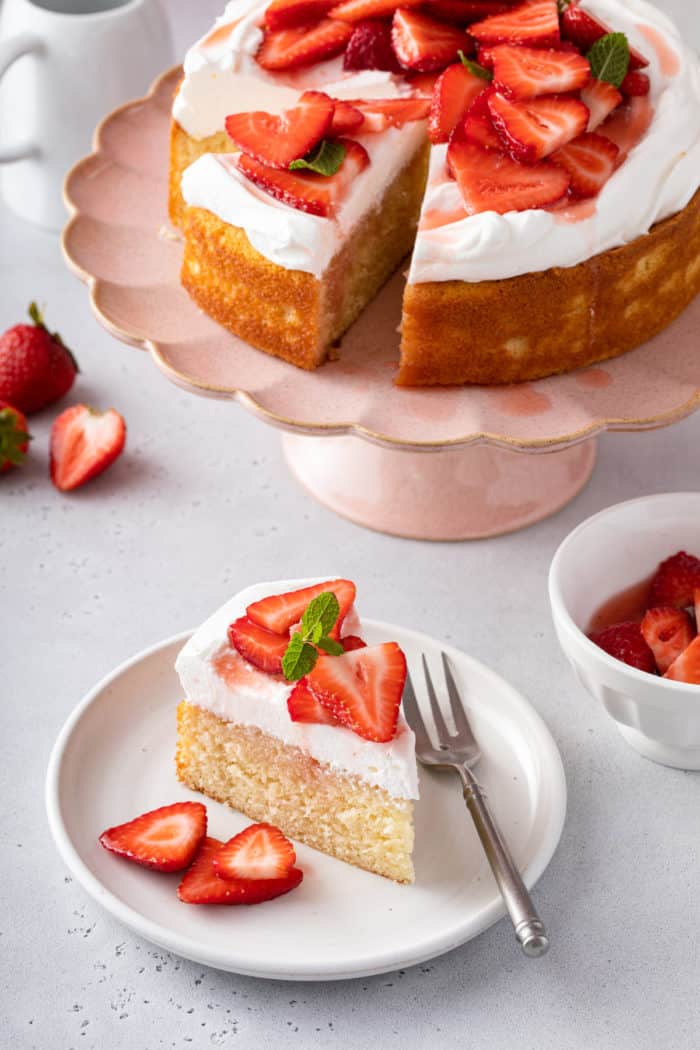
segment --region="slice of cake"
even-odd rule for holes
[[[407,666],[397,643],[365,646],[354,606],[355,586],[347,580],[259,584],[238,594],[201,626],[178,655],[176,666],[186,697],[178,708],[177,774],[182,783],[255,819],[276,825],[286,834],[345,861],[400,882],[413,882],[412,849],[413,845],[412,800],[418,797],[414,737],[399,708]]]

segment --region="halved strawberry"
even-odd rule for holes
[[[476,97],[484,91],[487,85],[484,79],[474,74],[460,62],[447,67],[439,77],[435,85],[432,97],[428,125],[428,133],[431,142],[436,143],[446,142],[456,125],[463,119]]]
[[[297,887],[303,879],[302,870],[292,867],[285,876],[279,878],[255,880],[251,879],[223,879],[218,876],[214,868],[214,859],[225,844],[213,837],[205,837],[194,861],[182,880],[177,891],[179,899],[184,903],[199,904],[250,905],[273,899]]]
[[[700,685],[700,635],[698,635],[682,653],[677,657],[664,674],[665,678],[690,684]]]
[[[587,131],[594,131],[622,101],[622,94],[611,84],[591,77],[585,86],[581,89],[580,98],[589,110],[589,116]]]
[[[307,677],[307,685],[325,708],[331,712],[338,721],[365,739],[380,742],[387,742],[395,736],[399,709],[407,672],[405,656],[397,643],[390,642],[345,653],[336,657],[322,657]]]
[[[348,635],[341,638],[340,642],[346,652],[355,650],[366,647],[366,642],[358,636]]]
[[[623,95],[632,96],[643,96],[648,94],[650,90],[650,80],[648,75],[637,70],[630,70],[626,75],[620,86],[620,90]]]
[[[560,165],[568,172],[571,180],[569,190],[572,196],[579,198],[588,198],[596,195],[614,172],[619,152],[618,147],[608,139],[601,135],[593,133],[585,133],[551,154],[551,161]]]
[[[331,9],[331,17],[350,22],[355,22],[372,19],[392,18],[398,7],[407,8],[419,6],[425,0],[345,0]]]
[[[356,587],[352,581],[345,579],[336,579],[278,595],[272,595],[249,605],[246,610],[248,618],[260,627],[279,634],[287,634],[290,628],[299,623],[309,603],[316,597],[325,592],[332,592],[338,600],[340,611],[331,637],[336,638],[343,622],[356,598]]]
[[[225,128],[230,138],[243,152],[270,167],[286,170],[292,161],[303,157],[312,150],[329,131],[334,115],[334,102],[328,95],[317,91],[306,91],[300,96],[297,105],[277,116],[261,111],[237,113],[226,117]]]
[[[680,551],[660,564],[652,580],[649,595],[649,607],[665,605],[679,607],[691,606],[694,601],[695,590],[700,587],[700,559],[683,551]]]
[[[52,425],[50,443],[50,473],[53,484],[61,491],[73,490],[104,471],[116,460],[124,448],[126,437],[126,427],[123,417],[114,409],[101,413],[83,404],[79,404],[67,409],[58,416]]]
[[[464,30],[457,28],[418,12],[402,9],[398,9],[395,14],[392,25],[392,39],[393,47],[401,65],[405,68],[424,72],[438,70],[457,60],[459,49],[469,55],[473,50],[473,43]]]
[[[343,69],[348,70],[374,69],[398,73],[402,71],[393,49],[391,39],[391,29],[388,23],[377,20],[361,21],[355,25],[344,54]]]
[[[642,635],[639,623],[631,621],[627,621],[609,626],[601,631],[592,633],[589,637],[591,641],[615,658],[635,668],[652,674],[656,673],[656,666],[653,654],[647,643]]]
[[[575,52],[507,45],[497,45],[492,51],[494,83],[500,92],[513,99],[527,99],[542,95],[578,91],[590,78],[590,66],[586,58]]]
[[[519,0],[431,0],[425,5],[431,16],[449,22],[462,25],[467,25],[475,21],[510,10]]]
[[[469,34],[481,44],[491,45],[503,43],[544,47],[556,47],[560,38],[558,13],[556,0],[527,0],[510,11],[494,15],[469,26]]]
[[[216,874],[223,879],[239,879],[246,880],[277,879],[286,876],[296,863],[296,853],[292,844],[277,827],[268,823],[257,823],[249,826],[229,840],[214,856],[213,865]]]
[[[562,36],[576,44],[582,51],[587,52],[598,39],[612,31],[608,26],[580,7],[579,0],[570,0],[561,15],[561,28]],[[638,51],[630,46],[629,51],[630,56],[629,65],[631,69],[641,68],[649,65],[648,60]]]
[[[447,165],[457,181],[468,215],[491,210],[501,214],[546,206],[558,200],[566,193],[570,179],[563,169],[547,162],[531,166],[522,165],[497,150],[485,149],[465,139],[460,132],[451,138],[447,153]]]
[[[295,685],[287,700],[287,706],[290,717],[293,722],[333,725],[337,727],[341,724],[328,709],[323,706],[315,695],[311,691],[305,678],[301,678]]]
[[[104,848],[142,866],[165,872],[182,870],[190,865],[206,833],[207,817],[205,805],[187,801],[161,807],[143,814],[130,821],[108,829],[101,834],[99,841]]]
[[[364,117],[362,112],[348,102],[336,100],[333,117],[329,133],[331,137],[338,137],[355,132],[364,124]]]
[[[348,186],[369,164],[369,156],[364,148],[353,140],[341,138],[336,140],[345,147],[346,153],[340,168],[334,176],[324,176],[308,171],[282,171],[268,167],[242,153],[236,156],[236,163],[241,173],[273,197],[298,210],[325,217],[333,215]]]
[[[390,127],[401,127],[406,123],[427,118],[430,110],[430,100],[423,98],[403,98],[399,99],[352,100],[352,105],[361,111],[364,117],[362,128],[362,133],[371,133],[383,131]]]
[[[659,673],[664,674],[677,657],[690,645],[696,633],[690,616],[686,611],[671,606],[653,608],[647,611],[641,623],[640,631],[653,653]]]
[[[259,65],[271,71],[290,69],[311,65],[334,56],[343,51],[350,37],[352,30],[346,23],[327,18],[314,25],[296,27],[267,32],[255,58]]]
[[[506,148],[513,158],[523,163],[533,163],[542,159],[583,133],[588,123],[589,112],[585,105],[577,99],[569,96],[550,96],[522,102],[512,102],[497,92],[490,97],[488,103],[493,123]]]
[[[299,26],[306,26],[325,17],[336,0],[272,0],[265,11],[264,19],[265,25],[269,30],[274,31]]]
[[[247,617],[240,617],[228,627],[228,637],[231,644],[249,663],[269,674],[281,674],[283,657],[289,644],[289,635],[277,634],[259,626]]]
[[[487,87],[475,100],[461,123],[455,130],[455,137],[472,142],[486,149],[492,149],[503,152],[503,144],[493,125],[490,109],[488,103],[495,90],[491,87]]]

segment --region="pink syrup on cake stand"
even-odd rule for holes
[[[558,510],[576,495],[591,476],[596,454],[595,436],[606,430],[641,430],[669,424],[693,412],[700,403],[700,359],[697,353],[700,297],[667,330],[638,350],[596,368],[511,387],[401,389],[392,384],[398,359],[398,334],[403,277],[397,274],[344,337],[337,360],[310,374],[249,347],[199,311],[179,284],[182,238],[166,223],[167,161],[172,96],[181,74],[179,67],[161,76],[148,97],[117,109],[97,129],[93,154],[79,163],[66,179],[66,202],[72,215],[63,234],[63,252],[70,268],[88,284],[96,318],[120,341],[146,349],[166,378],[194,393],[238,402],[262,420],[282,429],[284,453],[294,476],[322,503],[359,524],[396,535],[433,540],[456,540],[495,535],[527,526]]]

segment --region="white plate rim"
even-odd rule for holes
[[[374,954],[372,963],[322,970],[297,962],[294,968],[251,969],[231,952],[223,953],[215,949],[203,951],[200,941],[180,935],[145,917],[106,888],[87,866],[72,841],[64,822],[59,801],[59,789],[63,759],[70,740],[86,711],[112,683],[140,662],[177,643],[184,644],[194,631],[188,630],[158,641],[128,658],[106,674],[90,689],[71,712],[59,733],[50,755],[45,782],[45,803],[50,831],[63,862],[85,891],[111,915],[138,935],[177,955],[214,968],[247,976],[290,981],[322,981],[360,978],[407,968],[437,957],[466,943],[496,923],[506,912],[499,897],[483,913],[481,921],[468,923],[449,934],[442,933],[423,943],[415,955],[390,949]],[[509,700],[529,724],[529,741],[547,765],[550,782],[549,813],[541,844],[522,873],[525,884],[531,889],[548,867],[561,837],[566,816],[567,796],[566,778],[560,752],[548,727],[529,701],[495,671],[460,649],[412,629],[364,618],[364,623],[392,637],[397,634],[409,636],[417,646],[440,647],[452,658],[470,665],[508,694]]]

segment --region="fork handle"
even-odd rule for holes
[[[459,766],[463,787],[463,795],[515,930],[516,937],[526,955],[536,957],[544,955],[548,949],[549,943],[544,926],[505,842],[490,812],[482,787],[466,766]]]

